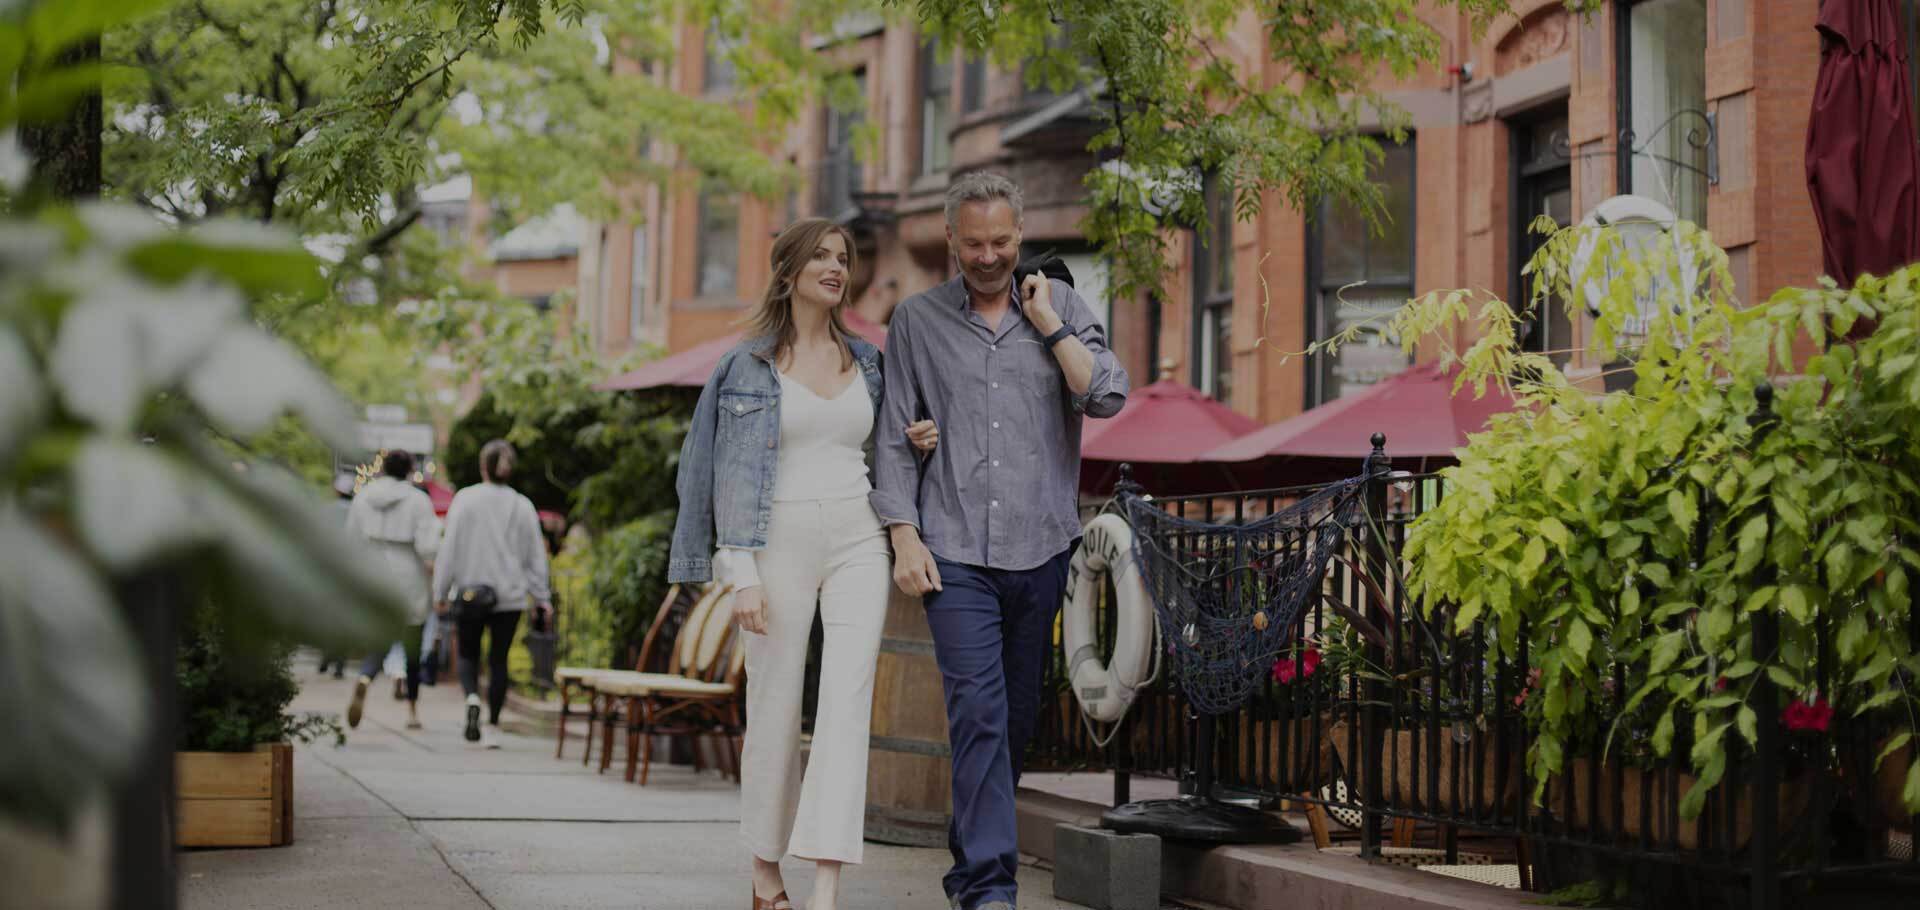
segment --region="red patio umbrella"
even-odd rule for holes
[[[429,496],[433,508],[437,516],[444,518],[449,510],[455,491],[451,488],[437,481],[428,480],[422,486]]]
[[[1113,418],[1085,421],[1082,439],[1081,490],[1095,496],[1111,492],[1121,463],[1132,464],[1133,477],[1149,492],[1161,495],[1210,492],[1232,488],[1235,480],[1223,466],[1207,461],[1206,453],[1221,444],[1257,428],[1258,423],[1178,381],[1167,379],[1133,391],[1121,412]]]
[[[1470,385],[1453,393],[1457,368],[1444,370],[1432,365],[1411,367],[1364,390],[1242,436],[1207,453],[1207,459],[1233,463],[1257,462],[1265,466],[1263,486],[1316,482],[1356,474],[1372,449],[1371,436],[1377,432],[1386,435],[1386,451],[1398,469],[1415,470],[1438,466],[1432,462],[1452,463],[1454,450],[1465,445],[1467,435],[1485,428],[1492,415],[1514,408],[1513,400],[1492,384],[1478,399]]]
[[[650,362],[598,384],[593,388],[602,391],[621,391],[668,387],[703,388],[721,358],[744,337],[744,332],[737,332]],[[850,311],[844,317],[848,329],[884,349],[886,329]]]
[[[1920,145],[1917,141],[1901,17],[1896,0],[1847,0],[1820,4],[1816,27],[1822,37],[1822,55],[1810,117],[1805,150],[1807,180],[1821,234],[1826,272],[1844,286],[1863,274],[1881,275],[1920,259]]]

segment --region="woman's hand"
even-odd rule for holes
[[[929,419],[919,421],[908,426],[905,432],[910,442],[914,447],[923,452],[931,452],[937,447],[939,432],[935,422]]]
[[[732,604],[734,619],[743,631],[764,635],[767,631],[767,615],[763,586],[756,586],[734,591]]]

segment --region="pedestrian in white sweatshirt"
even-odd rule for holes
[[[409,629],[403,638],[406,696],[408,703],[408,729],[418,729],[417,701],[420,678],[420,642],[429,607],[429,574],[440,540],[440,524],[427,494],[407,481],[415,468],[412,454],[404,450],[387,451],[382,462],[382,475],[368,482],[353,500],[348,512],[347,529],[371,540],[380,563],[407,595]],[[358,728],[368,687],[380,671],[385,650],[366,657],[347,712],[348,726]]]
[[[486,748],[499,748],[497,729],[508,686],[508,655],[522,614],[531,604],[548,617],[552,612],[547,556],[536,511],[530,500],[508,486],[516,456],[511,444],[497,438],[482,447],[480,462],[483,483],[460,490],[451,502],[444,539],[435,566],[432,589],[437,612],[453,615],[457,628],[459,675],[466,698],[466,740],[483,741]],[[488,636],[488,724],[482,733],[477,669],[483,632]]]

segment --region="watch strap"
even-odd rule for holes
[[[1045,338],[1045,345],[1050,349],[1054,347],[1061,341],[1070,336],[1075,335],[1077,330],[1072,325],[1063,322],[1062,326]]]

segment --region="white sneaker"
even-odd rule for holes
[[[501,747],[498,727],[491,724],[482,727],[481,740],[484,749],[497,749]]]

